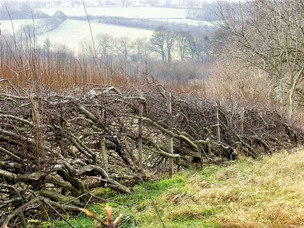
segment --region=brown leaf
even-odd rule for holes
[[[106,224],[110,224],[111,223],[111,219],[112,207],[111,207],[107,205],[105,208],[105,210],[107,218]]]
[[[79,208],[79,210],[83,212],[88,216],[92,218],[95,218],[94,214],[92,213],[88,210],[84,208]]]

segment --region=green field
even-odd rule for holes
[[[68,19],[62,23],[59,27],[52,31],[46,33],[42,35],[37,36],[38,43],[43,44],[48,37],[52,44],[60,44],[65,45],[73,50],[77,53],[81,52],[83,47],[87,43],[91,45],[91,39],[90,28],[87,21],[74,20]],[[117,38],[122,37],[126,37],[131,40],[135,40],[137,38],[145,38],[149,39],[154,31],[149,30],[110,25],[94,22],[90,23],[92,29],[93,37],[94,38],[99,34],[107,34],[113,37]]]

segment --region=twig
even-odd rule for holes
[[[149,196],[150,199],[154,208],[161,223],[163,228],[166,228],[164,221],[162,219],[158,209],[155,203],[155,202],[152,197],[149,191],[142,178],[140,176],[141,182],[142,180],[142,185]]]
[[[15,217],[15,216],[23,211],[29,206],[34,203],[38,202],[39,200],[38,196],[37,198],[35,198],[29,201],[16,209],[11,213],[10,213],[4,221],[3,225],[1,226],[6,227],[8,223],[9,225],[10,220]]]
[[[56,214],[60,216],[59,217],[63,220],[69,225],[71,226],[69,227],[75,228],[75,226],[74,226],[58,212],[47,200],[44,200],[45,203],[52,209],[53,209]]]

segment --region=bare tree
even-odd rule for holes
[[[175,33],[175,38],[179,51],[181,60],[183,60],[190,51],[191,45],[193,45],[193,38],[190,32],[189,32],[180,31]]]
[[[295,0],[287,1],[280,0],[278,1],[271,1],[257,0],[255,1],[242,4],[240,3],[237,8],[226,5],[222,5],[219,12],[223,22],[221,25],[222,31],[225,35],[225,40],[230,44],[226,46],[225,52],[231,58],[235,58],[249,66],[255,67],[264,70],[275,81],[274,88],[278,91],[277,99],[281,100],[281,108],[288,107],[289,117],[291,117],[294,112],[296,105],[303,104],[304,99],[304,94],[302,89],[304,81],[304,70],[303,63],[304,51],[303,46],[304,35],[302,26],[304,21],[304,2]]]
[[[122,56],[124,61],[127,61],[128,58],[131,50],[132,50],[133,46],[133,44],[129,38],[127,37],[121,37],[117,39],[116,40],[115,45],[116,51],[118,56]]]
[[[165,61],[166,59],[166,43],[167,29],[163,27],[159,27],[154,32],[150,40],[151,47],[152,51],[157,52],[161,55],[162,61]]]
[[[132,47],[133,46],[136,57],[135,57],[137,61],[143,60],[147,58],[149,54],[148,42],[147,41],[145,38],[137,38],[133,43]]]
[[[166,61],[171,62],[172,58],[172,50],[173,44],[175,40],[174,37],[174,33],[166,28],[167,27],[158,27],[154,32],[150,40],[151,47],[152,51],[157,52],[161,54],[162,61],[168,60]]]
[[[209,59],[213,51],[213,47],[214,48],[211,42],[210,36],[208,34],[200,32],[195,32],[188,38],[189,40],[189,49],[191,53],[191,56],[192,60],[196,59],[196,61],[200,62],[204,62],[204,61]]]
[[[105,60],[107,59],[109,55],[112,50],[113,46],[113,37],[107,34],[98,34],[96,38],[96,42],[98,47],[98,51],[100,54],[103,60]]]
[[[174,37],[174,33],[172,31],[168,31],[166,32],[165,41],[167,53],[167,61],[170,62],[171,62],[172,58],[172,50],[173,44],[175,40]]]

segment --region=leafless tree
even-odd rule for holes
[[[280,100],[282,108],[288,107],[289,118],[291,117],[297,105],[303,105],[304,94],[302,89],[303,85],[304,73],[303,60],[304,54],[303,45],[304,35],[302,27],[304,20],[304,6],[303,2],[294,0],[288,1],[281,0],[277,1],[256,0],[251,2],[241,3],[236,7],[231,7],[231,5],[222,5],[219,12],[223,22],[221,25],[222,31],[227,42],[225,53],[232,58],[236,58],[249,66],[258,68],[264,70],[275,81],[274,88],[277,92],[277,99]]]
[[[120,37],[115,40],[115,47],[117,54],[117,56],[122,56],[123,60],[126,61],[127,61],[130,55],[130,52],[133,48],[133,44],[129,38],[127,37]]]
[[[172,58],[172,52],[173,44],[175,40],[174,37],[174,33],[167,28],[165,27],[158,27],[154,32],[150,40],[151,49],[155,52],[156,52],[160,53],[162,60],[163,61],[168,60],[166,61],[171,62]]]
[[[113,48],[113,37],[107,34],[98,34],[96,38],[97,48],[98,46],[98,52],[100,53],[101,57],[104,61],[107,59],[111,52]]]
[[[163,27],[159,27],[153,34],[150,40],[150,43],[152,51],[159,53],[161,56],[162,61],[164,61],[167,59],[166,52],[166,45],[167,29]]]
[[[173,45],[175,41],[174,32],[168,30],[166,33],[165,40],[166,47],[167,53],[167,61],[170,63],[172,60],[172,51]]]
[[[147,59],[150,53],[148,43],[146,39],[144,38],[137,38],[133,43],[134,51],[136,56],[136,60],[138,61]]]
[[[193,38],[190,32],[186,32],[180,31],[175,33],[175,38],[179,51],[181,60],[182,60],[191,52],[190,49],[192,44],[193,46]]]

